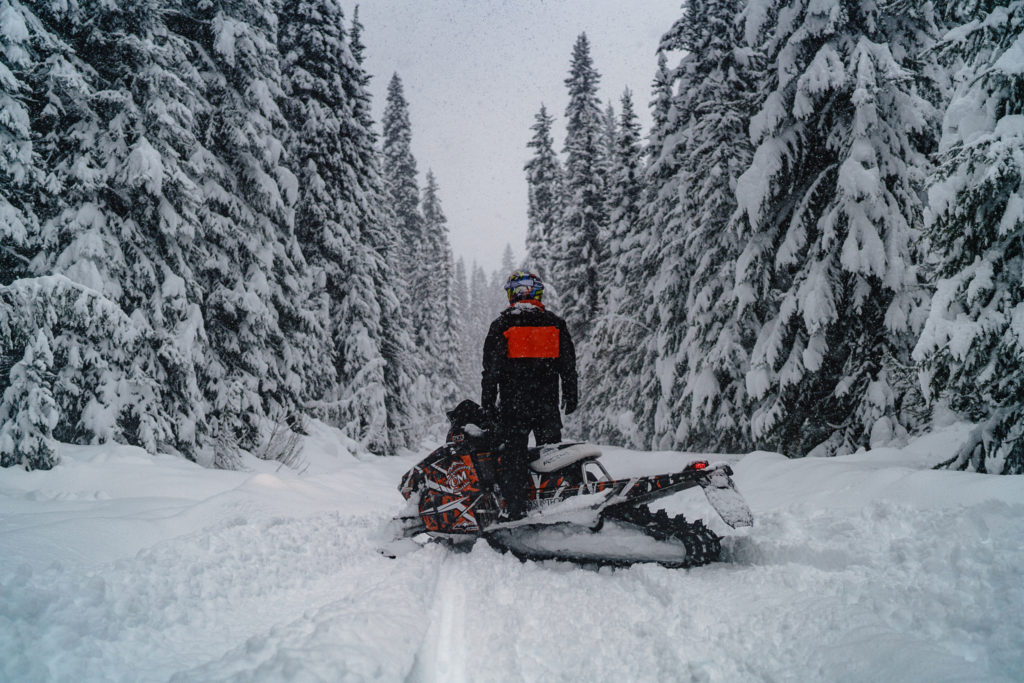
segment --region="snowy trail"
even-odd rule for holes
[[[464,644],[467,638],[464,625],[467,617],[466,592],[463,588],[465,582],[457,558],[446,557],[440,568],[430,606],[425,616],[427,629],[407,679],[419,683],[433,683],[437,681],[450,681],[469,680],[472,674],[466,670],[466,654]]]
[[[1014,681],[1024,677],[1024,479],[925,470],[951,436],[935,435],[907,449],[824,460],[790,461],[772,453],[731,456],[738,486],[755,510],[755,528],[727,534],[723,562],[686,571],[652,566],[594,570],[556,562],[522,563],[481,543],[459,555],[434,544],[393,561],[375,553],[380,526],[401,504],[394,486],[411,459],[334,460],[315,475],[212,472],[172,459],[150,458],[131,449],[78,449],[52,474],[0,471],[0,679],[14,681],[485,681],[665,680],[776,681]],[[613,474],[671,470],[687,455],[609,450],[606,461]],[[728,531],[699,496],[687,492],[665,500],[670,512],[704,517],[719,533]]]

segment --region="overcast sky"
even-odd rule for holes
[[[559,152],[564,142],[563,114],[568,101],[564,84],[569,68],[572,48],[578,34],[585,31],[590,41],[595,68],[601,73],[601,99],[618,101],[624,89],[630,87],[646,133],[649,126],[650,85],[657,67],[656,50],[660,38],[681,13],[679,0],[364,0],[359,3],[366,47],[366,68],[374,77],[371,86],[376,121],[380,122],[390,76],[397,71],[403,82],[413,128],[413,147],[421,177],[432,168],[437,178],[455,255],[475,260],[489,270],[498,267],[506,241],[519,254],[523,253],[527,222],[527,192],[523,166],[531,154],[527,148],[534,117],[543,102],[556,117],[555,142]]]

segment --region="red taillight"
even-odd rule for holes
[[[708,465],[709,464],[705,461],[694,462],[693,465],[694,469],[701,470],[701,469],[705,469]]]

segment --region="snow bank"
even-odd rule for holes
[[[126,447],[62,447],[63,463],[50,472],[0,471],[0,679],[13,681],[226,680],[547,680],[704,680],[708,681],[817,680],[1020,680],[1024,675],[1024,479],[930,470],[930,465],[947,457],[967,432],[961,424],[915,440],[905,449],[881,449],[838,458],[791,460],[769,453],[704,457],[728,461],[756,517],[754,529],[727,530],[697,490],[663,500],[670,512],[700,517],[726,536],[722,563],[685,571],[652,566],[594,570],[556,562],[522,563],[481,543],[463,555],[433,545],[393,561],[376,554],[380,525],[402,506],[396,482],[415,457],[360,460],[325,430],[313,433],[303,454],[304,476],[253,460],[249,472],[214,471]],[[615,476],[675,470],[698,456],[668,452],[642,453],[608,448],[603,461]]]

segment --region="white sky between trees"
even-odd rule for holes
[[[554,136],[559,150],[565,139],[562,118],[568,100],[564,84],[576,35],[585,31],[590,39],[595,67],[601,73],[601,100],[618,102],[625,87],[631,88],[645,135],[650,123],[647,104],[657,63],[656,50],[660,38],[680,15],[680,0],[645,0],[635,3],[605,0],[364,0],[359,3],[366,48],[366,67],[374,77],[371,83],[375,120],[380,121],[392,72],[398,72],[403,82],[413,128],[413,147],[421,177],[431,168],[437,177],[454,253],[489,270],[499,267],[505,243],[522,254],[527,226],[527,186],[522,168],[529,156],[530,127],[542,102],[557,119]],[[346,3],[346,17],[350,22],[354,3]]]

